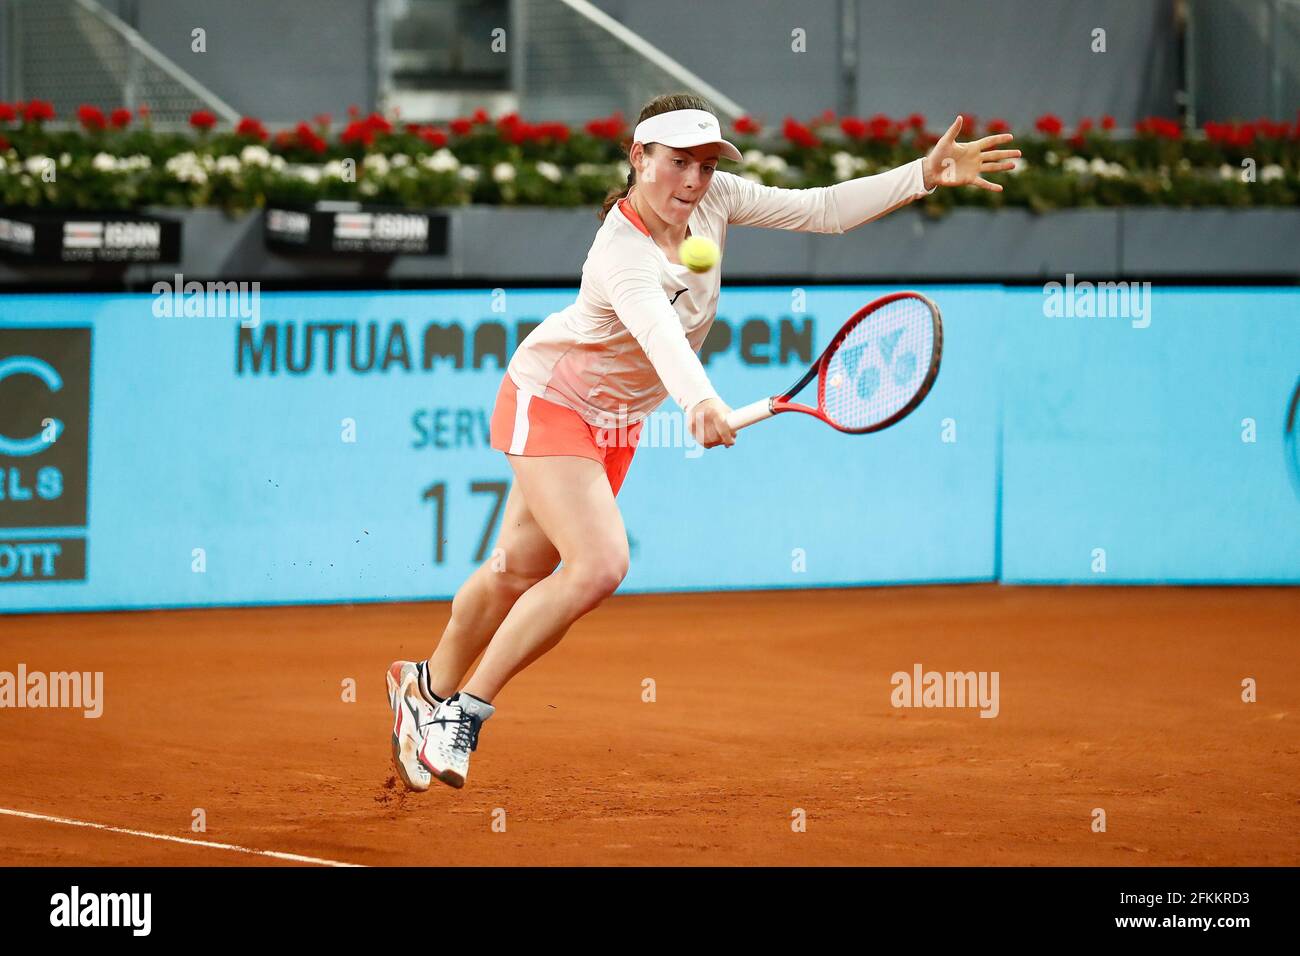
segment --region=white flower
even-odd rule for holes
[[[223,155],[216,160],[216,172],[229,175],[238,175],[241,170],[241,165],[238,157],[231,155]]]
[[[41,175],[50,164],[50,159],[43,155],[38,154],[30,157],[25,162],[24,167],[27,172],[34,175]]]
[[[501,162],[494,165],[492,172],[493,180],[500,183],[510,182],[514,180],[516,176],[516,169],[509,163],[505,162]]]
[[[1237,178],[1239,170],[1224,162],[1219,168],[1219,175],[1221,179],[1230,180]]]
[[[1077,175],[1085,173],[1089,171],[1089,164],[1087,160],[1077,156],[1071,156],[1066,158],[1062,164],[1062,168],[1067,172]],[[1104,161],[1098,160],[1098,162],[1103,162],[1104,166]]]
[[[411,161],[409,156],[405,154],[399,153],[393,155],[391,158],[391,166],[394,168],[402,168],[410,165]]]
[[[67,167],[71,164],[72,158],[70,153],[64,152],[60,154],[59,161],[59,167]]]
[[[272,155],[270,163],[270,167],[273,171],[278,172],[282,171],[286,165],[285,159],[281,156],[277,155]]]
[[[206,172],[196,155],[192,152],[184,152],[170,158],[165,163],[165,170],[174,178],[182,182],[189,182],[199,184],[206,183],[208,177]]]
[[[838,151],[832,155],[831,159],[834,167],[836,178],[842,181],[854,178],[866,171],[868,163],[863,158],[854,156],[844,151]]]
[[[459,175],[465,180],[470,183],[474,183],[478,181],[480,177],[480,171],[477,167],[471,166],[464,166],[459,171]]]
[[[1103,178],[1119,178],[1127,175],[1127,169],[1121,164],[1117,162],[1108,162],[1097,156],[1088,165],[1089,171],[1094,175]]]
[[[573,171],[576,176],[599,176],[604,174],[604,168],[600,164],[588,163],[577,163],[573,168]]]
[[[631,166],[625,161],[619,161],[617,164],[618,175],[620,179],[625,181],[631,172]]]
[[[1059,158],[1054,151],[1048,151],[1045,155],[1045,161],[1048,166],[1056,166],[1059,162]]]
[[[342,162],[338,160],[331,160],[325,164],[322,170],[322,178],[334,180],[342,180],[344,168]]]
[[[1282,167],[1277,164],[1271,164],[1264,167],[1260,172],[1260,180],[1265,183],[1285,178],[1285,173]]]
[[[294,173],[300,180],[313,185],[319,183],[322,177],[322,173],[321,168],[313,165],[300,165],[292,168]]]
[[[780,156],[773,155],[766,158],[761,166],[766,172],[782,174],[786,172],[788,168],[787,162]]]
[[[752,149],[745,151],[742,155],[742,161],[745,166],[756,166],[761,165],[766,158],[766,154],[757,149]]]
[[[1177,166],[1180,171],[1187,171],[1191,170],[1192,166],[1190,159],[1186,158],[1182,158],[1178,160]]]
[[[372,196],[378,193],[379,187],[377,183],[370,179],[364,179],[359,186],[359,190],[363,195]]]
[[[553,163],[546,161],[539,161],[536,166],[537,172],[552,183],[558,183],[562,177],[562,173],[559,167]]]
[[[1022,158],[1015,158],[1012,160],[1013,166],[1008,172],[1013,175],[1017,175],[1024,171],[1029,165],[1028,161]]]
[[[431,155],[422,157],[421,164],[432,172],[454,172],[460,168],[460,162],[449,149],[443,147]]]
[[[251,144],[244,147],[240,154],[240,161],[247,166],[269,167],[272,158],[269,150],[263,146],[255,144]]]
[[[753,182],[762,183],[762,177],[758,174],[751,171],[746,171],[742,173],[742,177]]]
[[[201,159],[201,163],[204,170],[211,171],[215,168],[215,159],[209,154],[204,154]]]
[[[92,158],[92,168],[98,171],[105,172],[115,171],[116,163],[115,157],[105,152],[99,152]]]
[[[380,177],[387,175],[390,169],[390,165],[387,158],[381,154],[370,154],[365,157],[363,162],[365,173]]]
[[[126,158],[129,169],[148,169],[152,168],[152,161],[150,157],[142,154],[136,154]]]

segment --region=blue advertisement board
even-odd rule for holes
[[[572,300],[573,290],[264,293],[235,310],[162,294],[4,296],[0,312],[0,610],[17,611],[447,598],[488,553],[511,475],[505,456],[488,447],[488,416],[509,355],[534,324]],[[944,309],[945,359],[934,391],[908,420],[876,436],[846,437],[805,416],[781,416],[742,432],[735,448],[703,450],[686,436],[678,410],[665,406],[648,425],[620,498],[633,558],[622,592],[990,580],[995,573],[998,415],[997,362],[1004,294],[1000,286],[927,290]],[[716,388],[734,406],[777,392],[795,380],[848,316],[884,288],[729,289],[704,354]]]
[[[1008,582],[1159,583],[1300,583],[1300,504],[1293,448],[1287,447],[1286,418],[1300,375],[1300,292],[1294,289],[1153,287],[1142,315],[1119,315],[1099,297],[1089,306],[1076,291],[1077,309],[1053,308],[1040,288],[1008,290],[1005,301],[1001,577]]]

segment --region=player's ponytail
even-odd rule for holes
[[[686,109],[695,109],[712,113],[713,109],[702,97],[688,93],[675,93],[656,97],[647,103],[639,113],[637,124],[653,116],[672,111]],[[607,195],[597,218],[603,221],[614,204],[627,196],[636,181],[634,168],[630,168],[625,186],[612,189]],[[623,150],[630,160],[632,140],[628,138],[623,145]],[[653,153],[653,144],[647,144],[645,148],[647,153]]]

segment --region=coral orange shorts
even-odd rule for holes
[[[592,459],[604,467],[613,493],[617,495],[631,464],[643,423],[639,422],[623,430],[598,428],[589,424],[574,410],[520,390],[507,373],[503,377],[490,422],[490,443],[493,448],[508,454],[526,456],[576,456]]]

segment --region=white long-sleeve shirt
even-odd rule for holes
[[[721,283],[721,266],[700,274],[670,262],[632,211],[630,219],[619,202],[610,209],[584,262],[578,299],[547,318],[520,343],[507,369],[511,378],[525,392],[574,409],[586,422],[601,429],[636,423],[656,408],[669,394],[685,410],[705,399],[718,397],[697,355],[715,318]],[[713,239],[725,253],[726,229],[731,224],[838,234],[883,215],[929,192],[924,187],[921,159],[895,169],[825,187],[794,189],[769,187],[718,169],[688,220],[689,234]]]

